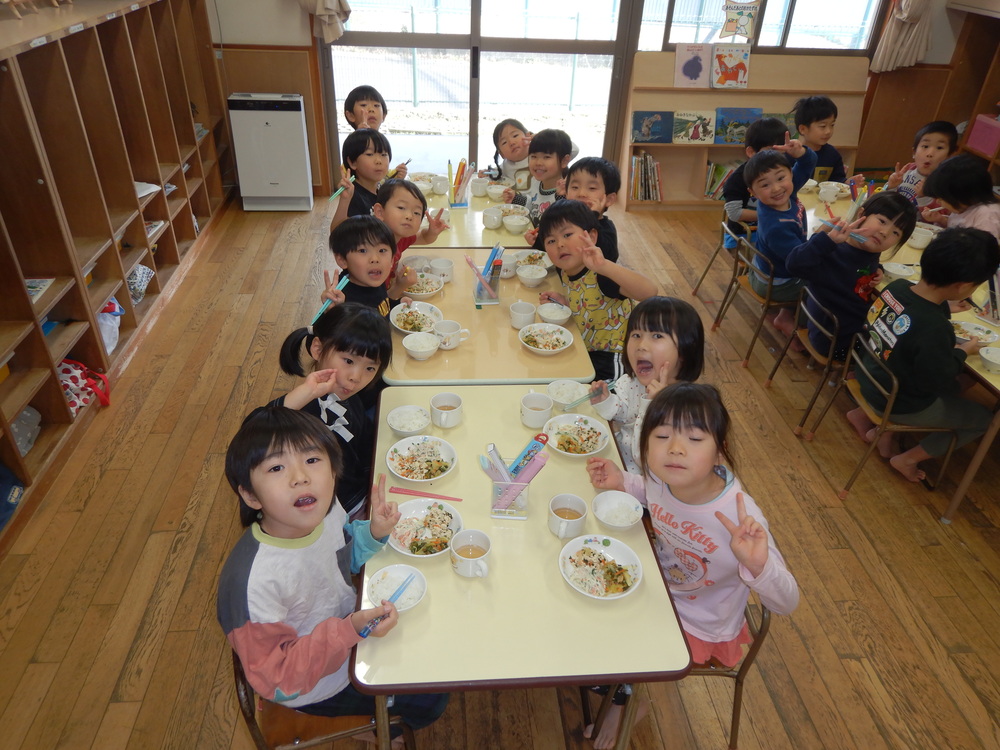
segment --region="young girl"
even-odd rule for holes
[[[531,181],[528,172],[528,148],[533,134],[519,121],[510,117],[497,124],[493,132],[493,140],[496,150],[494,155],[495,169],[484,170],[483,175],[488,174],[495,179],[505,177],[513,180],[518,189],[526,189]],[[522,172],[522,178],[523,186],[517,186],[518,172]]]
[[[656,538],[656,550],[695,663],[704,665],[714,660],[729,668],[742,659],[742,645],[751,641],[743,613],[751,588],[768,608],[778,614],[790,614],[798,604],[799,593],[797,585],[768,531],[768,524],[753,499],[746,495],[731,468],[733,462],[727,441],[730,419],[717,390],[708,384],[676,383],[659,392],[647,408],[640,435],[642,476],[622,473],[608,458],[589,458],[587,468],[594,488],[623,490],[639,498],[649,511]],[[594,748],[612,747],[620,719],[620,706],[608,714]]]
[[[433,243],[442,231],[449,228],[448,224],[441,220],[442,208],[435,214],[428,213],[426,198],[413,182],[395,178],[384,181],[377,193],[373,211],[375,217],[383,221],[393,233],[396,242],[396,246],[389,275],[385,286],[390,287],[396,278],[397,267],[403,252],[413,244],[424,245]],[[403,275],[408,286],[417,282],[416,272],[410,269]],[[428,227],[421,229],[421,222],[426,214],[428,221]]]
[[[654,296],[641,301],[633,310],[628,321],[625,337],[624,374],[617,381],[614,395],[609,392],[607,383],[599,380],[592,384],[591,401],[598,413],[607,420],[614,420],[620,425],[617,440],[627,471],[640,473],[637,443],[643,416],[652,398],[666,386],[678,381],[695,382],[701,375],[704,359],[704,333],[702,321],[691,305],[677,298]]]
[[[367,417],[361,397],[356,395],[382,375],[391,360],[392,346],[390,324],[376,309],[355,303],[346,303],[329,308],[311,328],[299,328],[286,338],[280,354],[280,368],[290,375],[305,376],[304,382],[272,404],[305,411],[317,417],[336,435],[344,457],[344,470],[338,479],[336,495],[350,516],[360,511],[368,491],[374,451],[376,427],[374,420]],[[313,362],[313,370],[306,376],[301,361],[303,348]]]
[[[951,213],[943,218],[939,212],[924,210],[922,216],[923,220],[951,228],[964,227],[981,229],[1000,239],[1000,202],[993,190],[992,180],[988,171],[979,159],[969,154],[961,154],[945,160],[925,181],[923,191],[925,196],[936,198]]]

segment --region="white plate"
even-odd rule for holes
[[[427,591],[427,582],[423,574],[415,567],[405,564],[392,564],[377,571],[369,577],[367,589],[367,595],[372,607],[379,607],[383,599],[388,600],[391,596],[410,574],[414,574],[414,578],[395,602],[396,609],[401,612],[411,609],[421,602]]]
[[[524,347],[530,351],[541,356],[552,356],[566,350],[570,347],[573,341],[573,334],[567,329],[557,325],[545,323],[534,323],[523,327],[519,330],[518,335],[519,339]],[[558,334],[565,345],[555,349],[541,349],[531,345],[525,341],[525,335],[530,334],[538,335],[545,332]]]
[[[416,482],[430,482],[443,478],[454,469],[457,459],[456,450],[446,441],[437,437],[425,435],[418,435],[404,438],[393,445],[386,454],[386,462],[391,472],[400,479]],[[403,470],[400,466],[400,461],[406,459],[411,453],[411,449],[425,444],[436,445],[443,461],[448,461],[448,468],[442,473],[434,477],[421,479],[413,478],[404,475]]]
[[[957,341],[960,343],[968,342],[972,336],[977,336],[980,344],[991,344],[997,341],[1000,337],[997,333],[981,325],[967,322],[952,321],[956,336]]]
[[[398,305],[391,310],[389,316],[390,322],[396,330],[404,334],[419,332],[433,333],[433,322],[438,322],[444,319],[442,311],[432,304],[418,301],[408,305]],[[408,313],[413,310],[428,316],[433,320],[432,324],[428,326],[415,329],[408,329],[401,327],[397,321],[401,315]]]
[[[607,445],[610,438],[610,433],[607,427],[596,418],[583,415],[570,413],[556,416],[549,419],[542,430],[549,436],[548,447],[563,455],[573,457],[585,457],[594,455],[602,450]],[[570,427],[591,428],[600,433],[597,448],[586,453],[572,453],[558,447],[560,432],[568,432]]]
[[[521,250],[514,253],[517,266],[530,265],[538,265],[548,270],[553,269],[553,264],[546,252],[535,250]],[[536,261],[526,261],[529,255],[533,256],[537,255],[541,257]]]
[[[419,292],[411,291],[414,287],[407,288],[402,294],[415,300],[423,300],[428,299],[439,293],[443,287],[444,283],[440,276],[424,272],[417,273],[418,283],[427,282],[429,286],[434,287],[429,291]]]
[[[435,557],[448,552],[448,544],[441,551],[420,555],[412,553],[397,536],[401,523],[408,519],[422,520],[433,506],[440,507],[452,515],[452,520],[449,527],[452,532],[452,536],[462,530],[463,524],[461,516],[453,506],[446,502],[429,498],[427,499],[415,499],[401,503],[398,507],[401,514],[400,522],[389,538],[389,545],[394,549],[404,555],[415,558]]]
[[[576,591],[591,598],[603,600],[619,599],[632,593],[642,581],[642,566],[636,554],[629,546],[614,538],[601,535],[585,535],[571,540],[564,546],[559,555],[559,569],[566,582]],[[591,593],[571,578],[571,573],[575,568],[570,562],[570,557],[585,547],[590,548],[601,553],[604,557],[627,569],[632,577],[631,585],[624,592],[605,595]]]

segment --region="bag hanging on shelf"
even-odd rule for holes
[[[74,418],[82,407],[87,405],[95,398],[104,406],[110,405],[110,388],[107,377],[103,374],[95,372],[82,363],[74,360],[63,359],[57,369],[63,390],[72,415]]]
[[[117,345],[119,340],[120,318],[126,312],[115,298],[111,297],[103,309],[97,314],[96,319],[107,353],[111,353]]]

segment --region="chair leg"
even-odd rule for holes
[[[730,732],[729,745],[729,750],[737,750],[741,714],[743,685],[744,675],[742,671],[735,679],[735,685],[733,701],[733,708]]]
[[[833,359],[828,361],[822,372],[818,383],[809,402],[806,407],[799,423],[793,430],[794,434],[799,435],[801,434],[809,415],[815,404],[833,369]]]
[[[734,300],[738,291],[739,282],[737,278],[733,278],[728,286],[718,313],[712,325],[711,330],[715,331],[719,328],[724,317],[730,306]]]
[[[946,470],[949,462],[954,450],[957,440],[957,436],[953,431],[949,447],[944,457],[934,482],[931,486],[932,490],[938,488]]]
[[[804,439],[808,441],[812,440],[820,424],[841,391],[844,387],[844,379],[841,377],[836,388],[817,418],[811,429],[803,435]]]
[[[842,501],[847,498],[851,487],[861,471],[870,456],[875,449],[878,443],[880,438],[885,431],[883,425],[879,425],[873,438],[851,476],[843,489],[837,494]]]
[[[707,263],[701,275],[692,290],[692,295],[697,295],[698,291],[723,247],[724,247],[724,240],[720,239],[713,253]]]
[[[796,335],[793,330],[793,333],[787,340],[772,369],[764,383],[764,387],[770,387],[771,384],[792,342],[792,338]],[[766,318],[766,310],[764,315]]]
[[[763,305],[761,314],[759,318],[742,364],[744,368],[748,367],[749,360],[757,339],[761,330],[768,311],[768,307]]]

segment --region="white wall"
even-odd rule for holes
[[[308,14],[300,6],[298,0],[208,0],[208,7],[212,28],[213,41],[217,43],[239,45],[312,46]]]
[[[967,14],[961,11],[950,10],[945,7],[947,0],[931,0],[929,9],[931,25],[930,47],[921,62],[928,64],[949,64],[955,49],[957,39]]]

